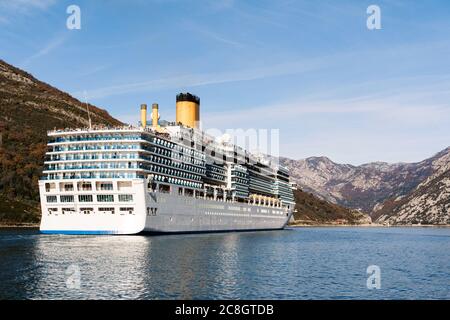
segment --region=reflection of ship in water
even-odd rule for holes
[[[11,276],[11,283],[1,283],[0,287],[14,288],[14,292],[8,290],[9,297],[24,299],[187,299],[206,299],[212,296],[233,297],[240,278],[238,267],[240,236],[249,236],[250,234],[229,233],[220,235],[210,234],[198,236],[186,235],[177,235],[166,237],[127,236],[119,237],[47,236],[35,236],[26,240],[26,255],[17,255],[17,267],[13,269],[15,276]],[[79,277],[78,288],[75,284],[77,275]]]
[[[106,128],[100,127],[70,130],[57,130],[49,132],[49,140],[43,176],[39,183],[42,209],[41,231],[45,233],[96,234],[133,234],[141,232],[191,232],[214,231],[280,229],[284,228],[292,214],[295,203],[287,169],[259,155],[255,155],[236,145],[211,137],[199,129],[200,99],[188,93],[178,95],[176,105],[176,122],[159,121],[158,104],[152,104],[152,124],[147,126],[147,105],[141,105],[141,125],[137,127]]]
[[[121,236],[123,237],[47,235],[30,234],[4,243],[0,254],[7,251],[15,253],[7,258],[9,268],[3,268],[0,284],[0,297],[19,299],[209,299],[213,297],[224,299],[233,299],[256,291],[255,285],[251,280],[254,272],[261,273],[261,269],[267,261],[257,263],[250,260],[261,256],[260,249],[264,250],[263,255],[267,258],[267,252],[278,256],[274,239],[277,234],[283,238],[286,234],[275,231],[261,232],[157,236],[153,237],[139,236]],[[261,247],[261,241],[267,241],[268,246]],[[79,278],[78,287],[76,285],[77,269]]]
[[[147,287],[146,282],[150,263],[147,259],[147,253],[152,250],[151,238],[142,236],[108,237],[75,237],[59,236],[57,240],[52,236],[40,236],[33,241],[32,253],[29,258],[33,263],[34,267],[29,270],[24,270],[23,275],[24,290],[26,299],[62,299],[142,299],[147,293]]]
[[[186,236],[176,235],[168,237],[152,237],[152,250],[147,251],[147,258],[150,262],[147,283],[149,295],[145,298],[153,299],[160,297],[171,299],[209,299],[213,296],[232,297],[234,290],[233,286],[237,283],[240,271],[236,267],[238,263],[238,249],[239,237],[243,234],[235,233],[227,233],[218,235],[210,234],[200,236],[184,235]]]

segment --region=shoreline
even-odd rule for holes
[[[327,224],[326,223],[310,224],[299,223],[297,224],[288,224],[287,227],[382,227],[385,225],[377,224],[331,224],[333,223]]]
[[[432,228],[441,227],[446,228],[450,227],[450,224],[442,225],[399,225],[401,224],[393,225],[388,225],[372,223],[373,224],[289,224],[285,227],[301,228],[299,227],[362,227],[366,228],[377,227],[384,227],[388,228],[393,227],[414,227],[419,228],[428,227]]]
[[[373,223],[371,224],[313,224],[309,224],[299,223],[297,224],[288,224],[285,228],[297,228],[308,227],[312,228],[319,227],[337,227],[335,228],[344,227],[353,227],[357,228],[358,227],[365,228],[388,227],[429,227],[434,228],[438,227],[449,228],[450,226],[449,224],[445,225],[386,225]],[[0,229],[39,229],[39,224],[0,224]]]
[[[1,224],[0,222],[0,228],[5,228],[3,229],[11,228],[15,228],[32,229],[39,229],[40,224]]]

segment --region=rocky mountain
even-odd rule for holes
[[[85,104],[65,93],[45,83],[38,80],[31,75],[5,62],[0,59],[0,203],[0,222],[18,220],[31,222],[37,220],[38,204],[39,199],[37,183],[43,164],[43,160],[46,147],[46,131],[55,128],[76,127],[84,127],[88,125],[88,118]],[[105,110],[89,105],[92,120],[92,124],[113,125],[119,125],[122,123],[110,116]]]
[[[443,165],[449,163],[450,147],[430,158],[417,163],[402,163],[390,164],[382,162],[376,162],[355,166],[347,164],[338,164],[325,157],[315,157],[299,160],[293,160],[284,158],[280,159],[281,163],[289,168],[293,179],[298,183],[299,187],[333,203],[355,209],[359,209],[372,214],[381,208],[383,203],[389,199],[405,196],[414,191],[418,185],[438,172]]]
[[[311,193],[305,192],[301,190],[296,190],[294,193],[296,204],[296,208],[297,212],[294,213],[295,224],[331,224],[335,225],[338,224],[367,224],[371,223],[371,218],[366,214],[356,210],[350,209],[319,199]]]
[[[389,199],[374,212],[372,216],[380,223],[399,224],[426,224],[439,225],[450,224],[450,156],[441,158],[441,164],[436,172],[419,184],[410,194],[393,199]]]

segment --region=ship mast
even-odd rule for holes
[[[89,126],[89,130],[92,130],[92,121],[91,121],[89,105],[87,102],[87,94],[85,89],[84,92],[85,103],[88,115]]]

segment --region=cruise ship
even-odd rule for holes
[[[42,214],[40,229],[42,233],[59,234],[120,234],[214,232],[281,229],[285,227],[293,214],[295,203],[293,194],[294,184],[290,182],[288,170],[263,156],[252,154],[240,146],[213,137],[200,130],[200,98],[189,93],[181,93],[176,96],[176,122],[160,121],[158,104],[152,104],[151,121],[147,121],[147,104],[141,105],[141,120],[138,126],[108,127],[92,126],[88,128],[55,130],[48,132],[48,146],[43,173],[39,183]]]

